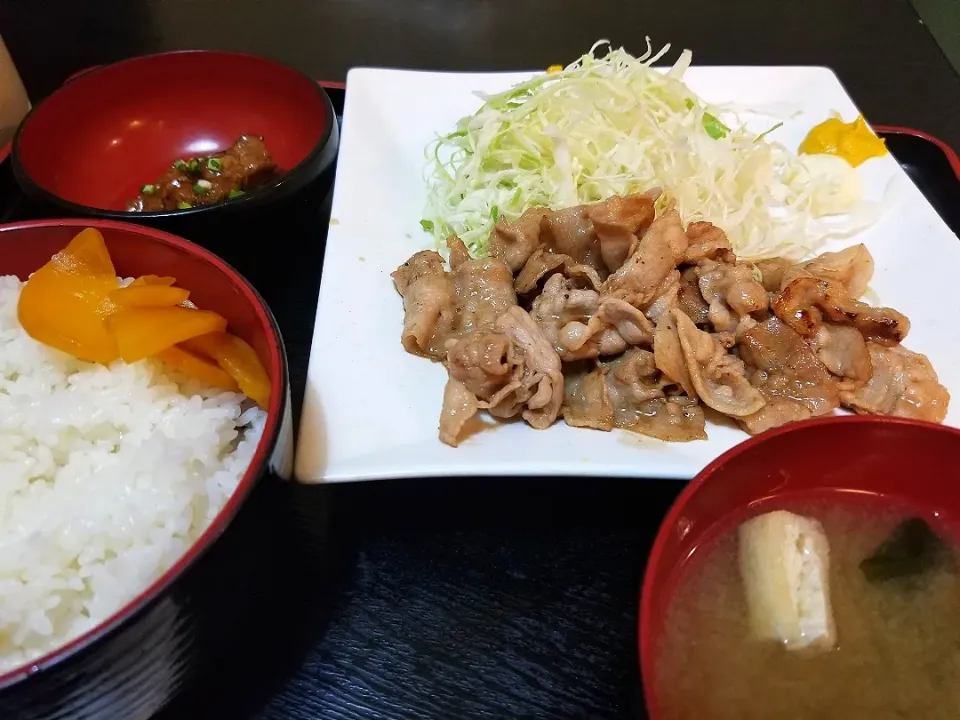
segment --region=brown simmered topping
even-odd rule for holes
[[[128,210],[135,212],[152,212],[181,209],[214,204],[238,197],[278,176],[278,169],[261,136],[243,135],[225,151],[213,155],[177,159],[162,177],[154,182],[142,186],[140,194],[128,204]]]

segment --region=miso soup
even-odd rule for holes
[[[695,552],[684,568],[668,611],[654,674],[662,720],[888,720],[957,720],[960,715],[960,556],[955,535],[935,519],[880,499],[855,500],[839,495],[833,499],[806,500],[776,506],[818,521],[829,543],[829,594],[836,637],[828,650],[788,650],[784,643],[759,638],[748,622],[748,608],[740,564],[738,526],[731,526]],[[872,565],[898,536],[902,529],[918,522],[931,531],[940,555],[934,563],[923,557],[920,566],[904,569],[895,563],[888,577],[884,565]]]

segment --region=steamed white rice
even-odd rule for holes
[[[208,525],[230,496],[251,461],[265,421],[265,413],[241,395],[205,388],[151,360],[107,367],[85,363],[32,340],[18,323],[16,309],[22,282],[10,276],[0,278],[0,672],[25,664],[95,626],[141,592],[177,560]]]

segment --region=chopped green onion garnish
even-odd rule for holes
[[[188,163],[182,159],[177,159],[173,164],[173,168],[183,171],[188,171]]]
[[[730,128],[723,123],[715,116],[709,113],[705,112],[703,116],[703,126],[709,136],[714,139],[719,139],[725,137],[730,132]]]
[[[192,189],[196,195],[201,196],[205,195],[209,192],[209,188],[202,185],[198,182],[198,183],[194,184]]]
[[[194,158],[189,161],[188,166],[188,170],[190,173],[194,173],[198,172],[200,164],[199,160],[196,158]]]
[[[228,199],[233,199],[241,196],[245,194],[244,191],[235,189],[229,193]]]
[[[222,168],[221,160],[217,158],[210,158],[207,162],[207,168],[212,171],[216,172],[220,172]]]
[[[731,130],[714,115],[708,112],[704,112],[702,122],[704,128],[709,136],[714,139],[719,139],[725,137]],[[685,102],[687,109],[693,109],[695,105],[694,101],[688,98]]]
[[[150,184],[146,184],[141,187],[141,192],[145,194],[153,194],[158,188],[154,185]]]
[[[779,122],[755,138],[754,143],[759,142],[771,133],[783,126],[784,122]]]
[[[423,219],[419,222],[424,231],[428,232],[432,232],[434,229],[434,224],[431,220]]]
[[[491,219],[496,223],[499,217],[499,210],[498,206],[494,205],[491,210]]]
[[[190,203],[184,202],[183,203],[182,201],[178,203],[178,209],[188,209],[193,207]]]

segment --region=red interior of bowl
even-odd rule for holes
[[[641,601],[639,634],[641,667],[649,716],[654,720],[659,717],[653,671],[657,658],[656,653],[671,595],[685,562],[699,545],[708,542],[717,529],[752,506],[778,495],[840,490],[895,499],[931,515],[960,519],[960,484],[955,480],[960,459],[960,430],[907,420],[872,417],[837,417],[805,422],[766,433],[735,447],[711,464],[685,488],[660,527],[646,570]]]
[[[15,275],[24,280],[65,246],[83,228],[96,226],[102,233],[119,276],[128,277],[149,274],[174,276],[178,285],[191,291],[190,299],[200,307],[218,312],[228,320],[229,330],[246,340],[255,348],[271,379],[271,400],[266,427],[250,467],[233,495],[210,526],[184,556],[136,599],[98,627],[48,656],[35,660],[31,667],[43,667],[86,644],[148,600],[199,557],[209,543],[221,534],[270,458],[272,442],[284,417],[287,400],[286,374],[280,340],[271,315],[252,287],[232,268],[210,252],[181,238],[148,228],[107,220],[43,220],[0,226],[0,275]],[[0,688],[31,672],[27,667],[0,674]]]
[[[141,186],[157,179],[176,159],[223,150],[243,134],[261,135],[281,169],[289,171],[307,157],[320,141],[326,124],[330,122],[322,93],[314,81],[279,63],[246,54],[208,51],[187,51],[134,58],[82,74],[45,100],[28,116],[21,130],[17,151],[24,171],[39,187],[69,202],[103,209],[124,210],[126,202],[137,195]]]

